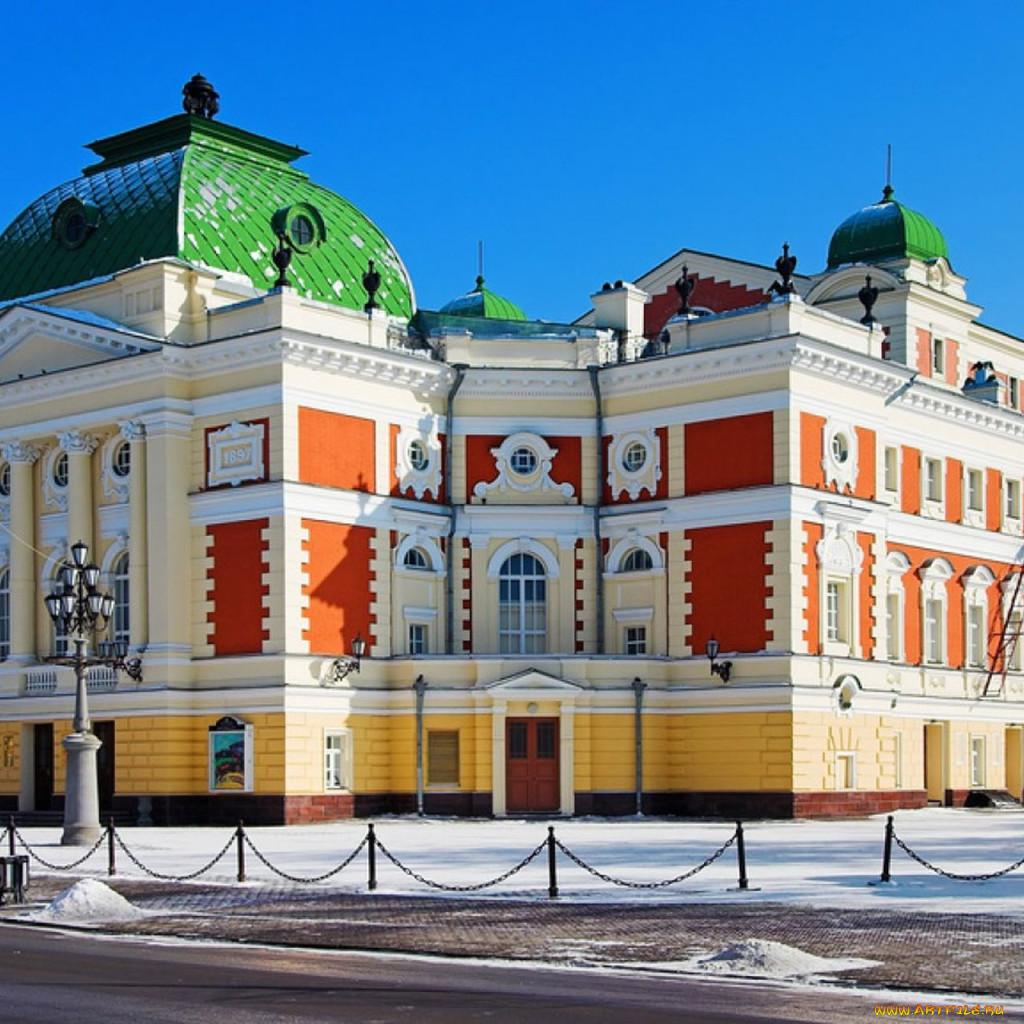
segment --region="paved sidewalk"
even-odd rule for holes
[[[901,911],[819,910],[763,902],[744,904],[744,893],[719,903],[595,903],[570,900],[461,898],[393,895],[293,886],[181,884],[114,877],[103,881],[139,907],[160,912],[150,918],[99,925],[104,932],[329,948],[534,960],[567,965],[646,965],[661,970],[700,954],[716,953],[730,943],[754,938],[773,940],[823,957],[855,957],[879,961],[878,966],[834,975],[844,985],[919,989],[1024,998],[1024,921],[980,913],[923,914]],[[73,884],[68,877],[34,875],[29,896],[38,907]],[[28,907],[0,907],[0,921],[23,915]]]

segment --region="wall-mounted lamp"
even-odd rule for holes
[[[358,633],[351,645],[351,656],[344,655],[334,659],[331,664],[329,674],[329,681],[335,683],[342,683],[350,673],[360,671],[360,663],[366,647],[366,642]]]
[[[711,664],[710,666],[711,674],[719,676],[723,683],[727,683],[730,678],[732,665],[731,661],[716,662],[720,647],[719,641],[712,635],[706,643],[706,652]]]

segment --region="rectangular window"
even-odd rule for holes
[[[1012,409],[1020,410],[1020,382],[1018,378],[1011,376],[1009,379],[1009,404]]]
[[[427,734],[427,785],[459,786],[459,734],[457,730],[430,730]]]
[[[410,655],[420,655],[428,653],[428,636],[427,625],[420,623],[410,623],[408,627],[408,647]]]
[[[1020,672],[1022,663],[1020,635],[1024,624],[1021,611],[1015,608],[1011,613],[1007,627],[1006,636],[1004,643],[1006,666],[1011,671]]]
[[[628,655],[645,655],[647,652],[646,635],[646,626],[627,626],[625,629],[625,653]]]
[[[885,490],[891,493],[895,494],[899,492],[899,448],[892,446],[886,446],[884,454],[884,482]]]
[[[975,667],[985,666],[985,608],[980,605],[970,605],[967,611],[967,656],[969,665]]]
[[[984,491],[983,472],[978,469],[968,469],[967,474],[967,508],[971,511],[982,512],[984,507]]]
[[[825,613],[824,617],[825,633],[825,641],[833,643],[848,644],[850,640],[848,598],[848,588],[847,581],[838,579],[827,579],[825,589]]]
[[[851,752],[836,753],[835,767],[836,789],[845,790],[854,789],[856,784],[855,775],[855,754]]]
[[[1005,512],[1007,519],[1014,520],[1019,520],[1021,516],[1021,500],[1020,481],[1017,479],[1005,479]]]
[[[903,736],[901,732],[894,732],[893,737],[894,763],[894,784],[896,789],[902,789],[904,785],[903,762]]]
[[[886,623],[888,658],[892,661],[902,661],[902,595],[895,593],[891,593],[886,596]]]
[[[932,342],[932,367],[933,375],[942,376],[945,371],[945,356],[943,339],[935,337]]]
[[[324,789],[329,790],[335,790],[350,788],[350,781],[348,777],[348,734],[342,731],[331,730],[324,733]]]
[[[943,497],[942,462],[938,459],[925,459],[926,475],[926,497],[929,502],[941,502]]]
[[[537,758],[549,760],[557,757],[556,744],[556,723],[540,721],[536,723]]]
[[[984,736],[972,736],[970,740],[971,768],[971,786],[977,788],[984,787],[986,783],[986,745]]]
[[[943,642],[942,629],[943,601],[929,597],[924,603],[924,650],[926,663],[937,664],[942,663],[942,650]]]

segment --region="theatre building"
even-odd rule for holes
[[[418,307],[410,273],[384,233],[352,203],[302,173],[300,151],[199,112],[172,116],[90,145],[96,160],[76,179],[42,191],[0,238],[0,811],[59,811],[66,781],[62,740],[72,729],[75,671],[47,658],[67,652],[44,604],[77,540],[84,541],[115,606],[103,639],[126,642],[138,679],[102,664],[89,669],[86,691],[99,753],[101,807],[124,820],[161,823],[295,822],[394,812],[498,816],[651,813],[781,817],[844,814],[1022,796],[1024,735],[1021,610],[1024,349],[1020,340],[983,323],[939,229],[886,190],[840,225],[822,225],[821,253],[800,253],[800,275],[786,254],[760,265],[685,249],[631,281],[610,251],[607,274],[569,325],[533,319],[482,281],[438,311]]]

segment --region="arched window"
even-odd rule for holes
[[[116,641],[129,642],[130,636],[129,607],[130,592],[129,571],[129,556],[126,552],[117,557],[111,568],[111,580],[112,584],[111,593],[114,598],[114,608],[111,624],[111,638]]]
[[[10,573],[9,568],[4,568],[0,573],[0,660],[8,659],[10,652],[11,623],[10,618]]]
[[[648,571],[653,568],[653,561],[650,554],[646,551],[640,548],[633,548],[625,554],[621,562],[620,567],[620,572],[633,572]]]
[[[421,570],[426,570],[431,567],[426,554],[422,549],[413,547],[407,550],[404,556],[403,562],[403,566],[408,569]]]
[[[546,577],[542,563],[533,555],[526,553],[515,553],[503,563],[499,572],[499,653],[543,653],[546,649]]]

